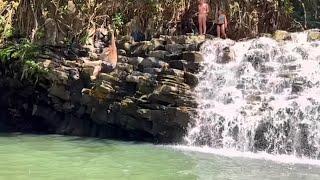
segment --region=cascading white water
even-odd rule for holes
[[[198,113],[196,125],[190,129],[186,139],[189,145],[204,146],[219,148],[234,149],[238,151],[249,152],[265,151],[272,154],[282,154],[304,156],[316,159],[320,157],[320,42],[307,42],[307,33],[293,33],[291,41],[278,42],[270,38],[264,37],[241,42],[234,42],[230,40],[210,40],[204,43],[201,50],[204,56],[203,70],[199,73],[199,84],[196,89],[198,106]],[[235,61],[227,63],[220,63],[233,56],[234,51]]]

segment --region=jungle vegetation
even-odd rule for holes
[[[14,36],[28,38],[31,42],[38,41],[46,37],[46,24],[53,21],[54,33],[59,42],[67,43],[74,42],[83,44],[88,43],[96,28],[100,27],[105,24],[112,23],[118,35],[125,35],[130,34],[130,27],[133,23],[132,19],[138,19],[142,31],[154,34],[178,34],[182,32],[178,25],[182,22],[192,18],[196,22],[197,0],[85,0],[0,0],[0,45],[5,40]],[[259,33],[271,33],[278,29],[293,31],[298,31],[310,28],[320,28],[320,0],[208,0],[211,6],[210,21],[214,21],[216,12],[219,7],[225,10],[227,15],[230,20],[229,37],[235,39],[255,36]]]

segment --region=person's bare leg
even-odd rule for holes
[[[203,28],[202,23],[202,17],[199,15],[198,21],[199,25],[199,34],[202,35],[203,31],[202,26]]]
[[[223,23],[221,26],[221,36],[222,38],[226,38],[226,36],[225,27]]]
[[[99,75],[99,74],[101,70],[101,65],[96,66],[94,67],[94,71],[93,72],[91,77],[90,75],[91,80],[96,80],[98,75]]]
[[[206,25],[207,17],[205,16],[203,16],[203,32],[204,36],[206,33],[206,29],[207,29]]]
[[[220,38],[220,31],[221,33],[220,29],[220,25],[217,25],[217,37]]]

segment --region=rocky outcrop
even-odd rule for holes
[[[276,30],[278,31],[275,31],[273,38],[278,41],[291,40],[291,36],[289,32],[280,30]]]
[[[307,36],[308,41],[319,41],[320,39],[320,29],[312,29],[308,31],[308,38]]]
[[[197,106],[193,91],[198,82],[196,74],[199,69],[199,65],[204,58],[197,52],[200,44],[204,41],[204,37],[190,36],[173,37],[163,36],[159,38],[137,43],[133,43],[122,40],[118,41],[119,53],[119,60],[115,70],[107,73],[102,72],[95,79],[91,78],[95,67],[100,63],[94,60],[95,54],[91,53],[91,57],[78,58],[74,60],[66,60],[60,63],[48,58],[41,63],[49,69],[49,74],[35,87],[31,85],[29,91],[25,88],[17,89],[13,86],[3,83],[0,87],[14,89],[16,96],[10,95],[6,96],[6,103],[9,107],[3,107],[13,109],[20,118],[11,118],[9,123],[16,130],[20,131],[27,130],[42,130],[52,133],[86,136],[111,137],[159,142],[173,142],[180,141],[192,120]],[[20,100],[12,103],[13,98]],[[25,92],[28,96],[22,96]],[[7,78],[8,82],[12,80]]]

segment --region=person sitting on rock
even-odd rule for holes
[[[218,38],[222,37],[223,38],[227,38],[226,34],[227,26],[227,20],[226,15],[225,15],[223,10],[219,9],[221,10],[218,10],[218,14],[217,27],[217,34]]]
[[[198,11],[199,14],[198,15],[199,27],[199,31],[200,35],[206,34],[206,28],[207,18],[209,11],[209,6],[207,2],[205,1],[207,0],[199,0]]]

